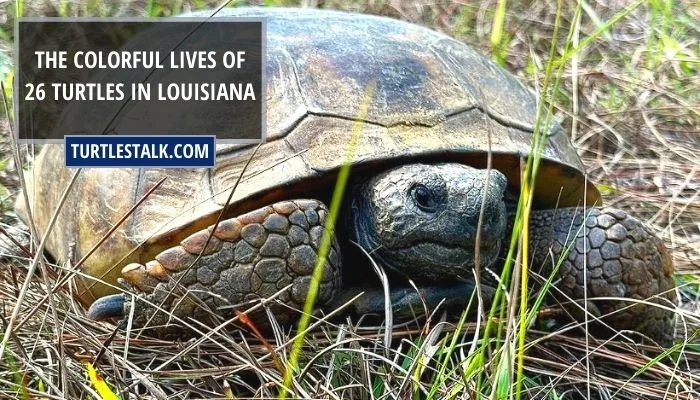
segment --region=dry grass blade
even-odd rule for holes
[[[62,194],[50,220],[46,228],[45,233],[37,247],[36,255],[28,269],[27,276],[20,290],[13,310],[7,325],[2,342],[0,344],[0,359],[3,357],[6,345],[8,341],[16,320],[22,308],[23,301],[25,297],[31,281],[39,263],[42,257],[46,242],[54,226],[60,212],[81,170],[77,169],[73,174],[69,183]]]
[[[13,235],[4,228],[0,226],[0,234],[4,235],[6,237],[11,241],[13,245],[20,249],[24,255],[28,258],[33,258],[33,253],[25,246],[12,236]]]
[[[28,312],[20,322],[16,324],[16,329],[20,328],[33,314],[49,300],[52,294],[59,290],[64,289],[66,284],[73,278],[87,258],[97,250],[123,223],[126,219],[130,217],[133,213],[165,180],[165,177],[159,181],[136,202],[110,229],[75,265],[71,266],[70,271],[53,285],[51,290]],[[92,287],[97,279],[101,279],[110,271],[105,271],[101,277],[85,277],[94,282],[88,287]],[[72,298],[85,307],[88,305],[77,295]]]

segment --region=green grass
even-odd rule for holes
[[[13,383],[14,387],[12,386],[8,389],[13,390],[16,397],[26,400],[31,398],[27,389],[26,374],[22,372],[19,366],[17,360],[13,356],[9,354],[3,355],[4,361],[3,363],[8,372],[12,375],[13,379]]]
[[[498,4],[494,16],[490,38],[490,43],[493,50],[493,58],[499,65],[505,65],[505,60],[507,52],[507,46],[511,39],[504,34],[504,29],[506,6],[507,0],[498,0]]]
[[[293,376],[298,366],[298,361],[312,313],[316,306],[316,302],[325,264],[331,248],[333,237],[343,201],[345,190],[350,176],[350,172],[362,131],[363,127],[363,122],[366,118],[369,107],[372,102],[376,84],[372,84],[366,88],[361,106],[356,118],[357,122],[353,126],[353,131],[350,141],[347,145],[344,161],[340,168],[331,200],[329,211],[319,249],[308,293],[298,325],[298,332],[302,332],[295,340],[285,372],[283,386],[280,391],[279,399],[283,400],[287,397]]]

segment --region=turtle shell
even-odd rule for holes
[[[518,187],[522,159],[529,154],[534,129],[537,100],[533,93],[510,74],[460,41],[423,27],[383,17],[317,10],[255,8],[221,10],[217,16],[266,17],[266,142],[261,145],[218,145],[215,169],[85,169],[80,172],[45,247],[61,262],[71,253],[75,261],[81,259],[162,177],[166,179],[82,265],[84,273],[114,284],[122,266],[130,262],[144,262],[192,233],[213,223],[221,211],[234,184],[240,179],[225,215],[235,215],[279,200],[331,193],[337,171],[345,159],[353,132],[353,125],[369,85],[376,84],[352,161],[354,174],[370,174],[393,165],[418,161],[457,161],[484,168],[490,149],[493,166],[504,173],[513,187]],[[563,129],[555,123],[547,132],[535,195],[538,206],[573,205],[598,201],[598,193],[594,186],[585,184],[582,164]],[[30,174],[30,197],[34,220],[42,236],[73,171],[64,168],[63,145],[45,145]],[[114,288],[86,279],[78,279],[80,295],[88,303],[97,297],[114,292]],[[26,218],[27,210],[20,198],[19,213]]]

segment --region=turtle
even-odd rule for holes
[[[264,304],[269,312],[251,311],[251,320],[262,325],[271,312],[281,323],[293,323],[308,294],[324,234],[330,234],[330,248],[321,262],[316,308],[334,307],[345,293],[365,292],[352,306],[356,313],[383,313],[385,298],[369,266],[376,265],[388,271],[392,306],[395,311],[465,305],[476,288],[475,272],[483,272],[479,288],[487,299],[498,284],[487,277],[498,273],[509,244],[524,162],[531,156],[532,140],[539,134],[543,142],[530,219],[530,245],[533,269],[545,276],[555,273],[554,290],[569,301],[567,308],[580,317],[580,301],[587,300],[588,310],[616,330],[634,330],[659,343],[669,344],[673,336],[672,307],[677,302],[670,253],[649,227],[623,210],[601,206],[601,194],[587,178],[585,168],[561,124],[555,121],[536,129],[537,96],[510,73],[464,43],[428,28],[385,17],[317,9],[225,8],[213,17],[263,17],[266,22],[266,140],[263,144],[218,144],[214,169],[85,169],[79,174],[45,246],[58,261],[83,259],[103,237],[107,238],[81,264],[74,282],[77,295],[89,307],[88,317],[99,320],[132,316],[132,329],[140,328],[155,336],[175,339],[201,333],[202,326],[218,326],[251,304]],[[74,173],[64,167],[63,145],[45,145],[32,169],[29,190],[35,224],[43,236],[57,202]],[[338,172],[350,160],[350,177],[334,230],[329,224],[329,205]],[[27,220],[29,207],[20,200],[16,209]],[[367,115],[357,117],[364,103]],[[629,299],[650,301],[636,304]]]

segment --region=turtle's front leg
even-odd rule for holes
[[[121,294],[98,299],[90,309],[88,315],[97,320],[119,316],[129,316],[130,308],[134,308],[133,328],[144,328],[154,336],[170,338],[191,336],[194,332],[184,327],[177,318],[196,326],[192,319],[212,327],[234,316],[234,307],[244,311],[254,300],[273,298],[269,305],[280,322],[288,322],[297,316],[295,309],[301,309],[305,301],[316,260],[327,214],[326,206],[316,200],[296,200],[280,202],[222,222],[213,231],[213,226],[191,235],[180,244],[157,255],[154,260],[144,264],[131,264],[123,268],[122,275],[139,295],[132,305],[130,296]],[[325,265],[317,300],[319,306],[325,304],[339,288],[341,263],[338,244],[334,237]],[[265,325],[267,320],[265,313],[261,311],[248,315],[257,325]]]
[[[559,267],[557,289],[551,289],[555,293],[559,291],[575,300],[584,299],[584,273],[588,298],[611,297],[620,299],[592,300],[588,302],[589,310],[595,317],[613,313],[603,320],[615,330],[633,330],[645,334],[664,345],[669,345],[673,338],[673,312],[652,304],[635,303],[635,300],[643,300],[672,308],[677,303],[671,258],[661,240],[645,225],[622,210],[611,208],[592,208],[584,210],[577,208],[565,208],[553,210],[538,210],[531,214],[530,230],[531,253],[534,259],[533,267],[544,266],[545,277],[570,245],[570,250]],[[579,306],[574,305],[568,309],[578,318],[583,315]]]

